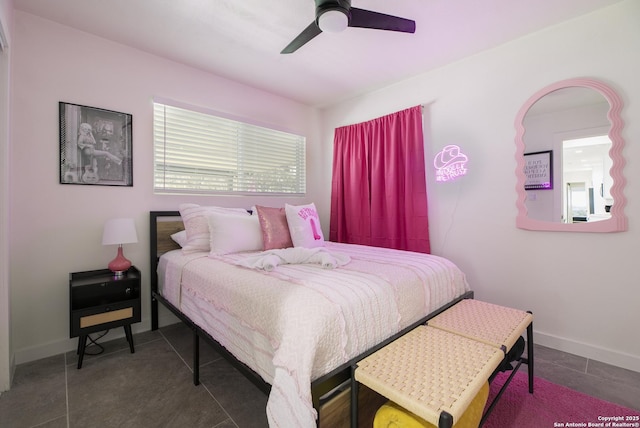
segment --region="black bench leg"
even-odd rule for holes
[[[451,428],[453,425],[453,416],[444,410],[440,415],[439,419],[438,428]]]
[[[358,402],[359,384],[355,378],[355,366],[352,366],[351,369],[351,428],[358,428]]]
[[[534,386],[534,353],[533,330],[533,325],[532,321],[527,328],[527,361],[528,373],[529,393],[533,394]]]

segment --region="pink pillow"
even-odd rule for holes
[[[284,208],[277,208],[260,206],[256,206],[258,216],[262,232],[264,246],[264,250],[277,249],[293,247],[286,216]]]

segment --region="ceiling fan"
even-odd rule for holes
[[[403,18],[372,11],[351,7],[351,0],[314,0],[316,5],[316,19],[306,28],[288,45],[282,50],[281,54],[288,54],[294,52],[321,33],[324,32],[338,32],[342,31],[348,27],[355,27],[411,33],[415,33],[415,21]]]

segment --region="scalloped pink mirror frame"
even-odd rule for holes
[[[561,81],[545,87],[529,98],[518,113],[515,121],[516,135],[516,169],[517,213],[516,226],[522,229],[544,231],[586,232],[618,232],[627,230],[627,219],[624,213],[626,202],[623,191],[626,181],[622,172],[626,161],[622,155],[624,140],[621,135],[623,124],[620,113],[623,106],[622,100],[612,88],[603,83],[593,79],[580,78]],[[528,110],[542,97],[554,91],[569,87],[582,87],[594,89],[604,96],[610,107],[607,116],[611,124],[608,135],[613,145],[609,153],[612,160],[612,165],[610,172],[613,182],[611,193],[614,203],[611,209],[611,217],[605,220],[581,223],[558,223],[533,219],[528,217],[525,203],[527,194],[524,188],[525,179],[524,170],[524,152],[525,148],[524,139],[525,130],[523,121]]]

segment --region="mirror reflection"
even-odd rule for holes
[[[607,136],[610,126],[607,116],[609,105],[604,96],[591,88],[571,87],[556,90],[544,96],[535,103],[526,114],[523,121],[524,129],[525,158],[527,153],[552,151],[553,186],[547,188],[526,190],[526,206],[529,217],[538,220],[567,223],[586,222],[603,220],[610,217],[609,210],[605,207],[613,204],[610,192],[612,181],[609,171],[612,163],[608,153],[612,143]]]
[[[517,226],[523,229],[589,232],[610,232],[626,230],[627,225],[623,210],[626,203],[623,193],[625,181],[621,171],[625,163],[622,155],[623,141],[621,134],[623,124],[620,115],[622,104],[620,97],[607,85],[592,79],[570,79],[552,85],[539,91],[524,104],[516,119],[516,145],[518,208]]]
[[[611,218],[610,211],[613,204],[611,193],[612,178],[609,173],[612,161],[608,154],[612,146],[610,138],[605,134],[600,133],[598,135],[562,141],[562,170],[563,174],[562,191],[562,222],[569,223],[599,221]]]

